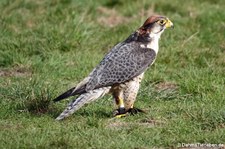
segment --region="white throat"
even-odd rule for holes
[[[159,41],[161,34],[161,33],[156,34],[152,33],[149,34],[151,35],[149,35],[151,39],[149,43],[146,45],[141,45],[142,48],[148,48],[153,49],[156,53],[157,55],[159,48]]]

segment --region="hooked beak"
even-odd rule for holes
[[[166,28],[174,28],[174,26],[172,22],[167,18],[167,21],[165,25]]]

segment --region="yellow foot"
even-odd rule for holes
[[[120,115],[116,115],[115,118],[121,118],[126,116],[128,114],[118,114]]]

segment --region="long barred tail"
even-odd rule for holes
[[[80,96],[68,104],[67,108],[55,119],[57,120],[61,120],[67,117],[72,114],[79,109],[84,105],[93,101],[94,101],[99,98],[104,96],[104,95],[108,93],[111,87],[105,87],[97,89],[96,89],[80,95]]]

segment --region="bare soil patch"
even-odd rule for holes
[[[3,77],[24,77],[29,76],[33,73],[27,68],[23,67],[19,67],[19,68],[3,69],[0,69],[0,76]]]

